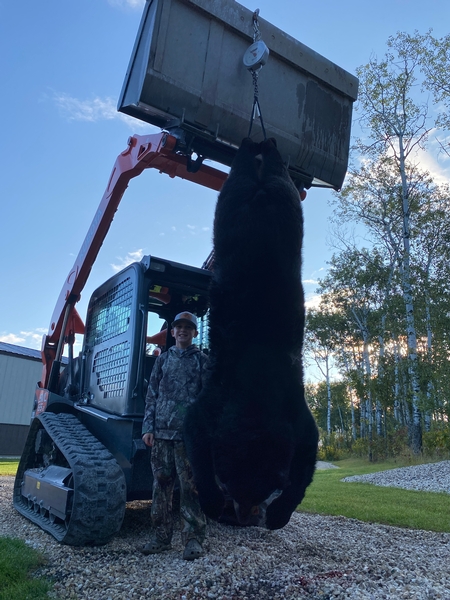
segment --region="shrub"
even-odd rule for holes
[[[404,455],[406,453],[409,457],[410,451],[408,445],[408,432],[406,426],[389,432],[386,437],[382,436],[373,435],[371,441],[367,438],[359,438],[351,445],[351,455],[361,458],[367,458],[374,462]]]
[[[431,431],[423,433],[422,439],[423,449],[423,453],[428,456],[443,458],[450,455],[450,427],[445,424],[434,425]]]
[[[359,438],[353,442],[351,450],[352,454],[358,457],[363,458],[367,458],[368,454],[368,445],[369,447],[368,439],[364,438]]]
[[[343,435],[333,432],[329,436],[322,430],[320,430],[320,439],[318,453],[318,460],[329,461],[337,461],[343,459],[348,453],[348,443],[346,439]]]

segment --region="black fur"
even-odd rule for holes
[[[210,301],[210,331],[211,363],[209,380],[197,402],[190,407],[185,420],[185,440],[202,508],[207,515],[217,519],[223,512],[225,499],[223,491],[234,499],[239,522],[250,523],[256,507],[279,489],[283,492],[267,507],[265,523],[270,530],[283,527],[301,501],[314,473],[318,437],[316,425],[305,401],[301,358],[304,323],[304,300],[301,279],[301,255],[303,223],[299,194],[288,174],[273,139],[257,144],[246,138],[242,143],[217,202],[214,225],[215,262]],[[262,164],[255,156],[262,153]]]

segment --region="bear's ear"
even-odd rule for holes
[[[240,147],[241,148],[249,148],[253,146],[254,144],[253,140],[249,137],[245,137],[242,141]]]
[[[247,137],[242,140],[240,148],[244,149],[253,155],[256,156],[261,153],[261,147],[262,143],[258,143],[254,142],[251,138]]]
[[[275,138],[269,138],[257,145],[260,147],[260,152],[270,152],[273,148],[277,149],[277,142]]]

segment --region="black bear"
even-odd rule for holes
[[[239,524],[263,524],[270,529],[279,529],[287,523],[312,480],[315,467],[318,438],[317,427],[305,401],[301,358],[304,324],[304,299],[301,278],[301,257],[303,222],[299,193],[289,175],[273,139],[257,144],[246,137],[237,153],[229,175],[218,198],[214,222],[214,265],[210,296],[210,361],[209,376],[200,397],[189,409],[185,419],[185,441],[203,511],[212,518],[219,519],[223,513],[226,498],[232,498]]]

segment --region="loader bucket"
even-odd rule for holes
[[[243,64],[243,56],[253,41],[253,13],[234,0],[147,0],[118,104],[118,110],[161,128],[180,132],[187,152],[191,151],[229,166],[242,139],[248,135],[254,97],[252,74]],[[261,38],[270,50],[269,58],[258,74],[258,96],[267,136],[276,138],[279,150],[294,180],[300,182],[307,188],[312,185],[340,189],[347,169],[353,101],[357,98],[358,79],[258,16]],[[252,137],[257,141],[263,140],[262,127],[256,119],[252,129]]]

